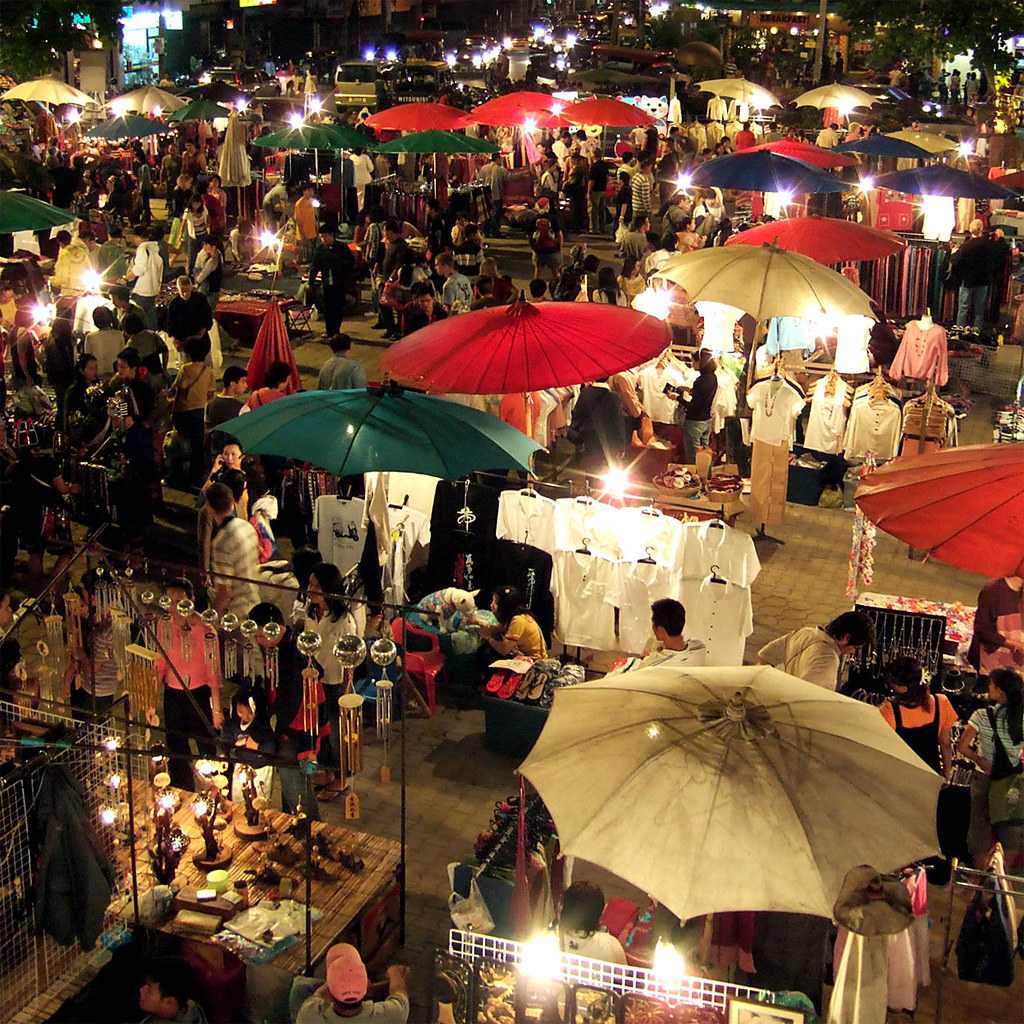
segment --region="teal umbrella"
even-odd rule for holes
[[[449,131],[428,130],[405,135],[378,146],[379,151],[386,153],[451,154],[489,154],[499,152],[500,147],[488,141]]]
[[[15,191],[0,190],[0,234],[29,230],[40,230],[74,222],[77,218],[75,214]]]
[[[529,469],[530,458],[540,445],[494,416],[436,397],[391,386],[332,391],[314,390],[290,395],[221,425],[221,429],[235,437],[246,452],[292,458],[309,462],[341,477],[371,471],[411,472],[452,479],[484,469]]]
[[[295,150],[330,150],[364,148],[375,148],[376,144],[364,135],[344,125],[326,124],[304,124],[296,128],[286,128],[252,140],[254,145],[267,148]]]
[[[170,126],[162,121],[136,115],[129,114],[119,117],[113,117],[93,127],[86,133],[85,137],[112,140],[131,138],[143,138],[156,135],[165,134],[172,130]]]
[[[229,109],[211,101],[198,99],[168,115],[167,121],[176,123],[189,121],[210,120],[221,118],[227,119],[231,113]]]

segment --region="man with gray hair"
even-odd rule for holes
[[[958,297],[957,326],[966,326],[970,317],[975,328],[980,330],[984,327],[989,293],[996,267],[997,257],[993,243],[983,236],[983,222],[975,218],[969,225],[969,236],[954,254],[951,263],[952,278],[958,283]]]

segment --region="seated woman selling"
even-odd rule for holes
[[[521,655],[536,660],[547,658],[547,649],[542,630],[524,603],[518,589],[511,585],[495,589],[491,603],[491,609],[497,620],[497,625],[478,624],[479,634],[492,650],[501,656]]]

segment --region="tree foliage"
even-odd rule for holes
[[[852,25],[857,36],[873,39],[873,61],[881,66],[891,66],[900,61],[924,62],[934,58],[948,59],[973,50],[975,65],[993,70],[1005,69],[1013,64],[1013,57],[1005,45],[1008,39],[1024,32],[1024,0],[864,0],[842,0],[841,13]]]
[[[122,11],[122,4],[113,0],[35,0],[31,3],[19,3],[15,0],[3,0],[0,15],[0,69],[20,81],[47,74],[55,69],[66,52],[84,47],[85,25],[91,34],[107,43],[117,39],[120,31],[118,21]]]

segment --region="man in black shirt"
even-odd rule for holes
[[[336,240],[334,227],[326,224],[321,226],[319,240],[311,261],[308,279],[310,290],[314,290],[318,277],[322,280],[322,299],[317,302],[322,311],[328,336],[339,332],[347,297],[354,289],[355,260],[350,249]]]
[[[707,447],[710,443],[711,425],[711,412],[718,386],[716,374],[716,362],[708,350],[701,350],[694,357],[694,363],[699,375],[689,389],[690,397],[688,402],[680,401],[677,411],[677,420],[684,416],[681,424],[683,428],[685,460],[687,464],[694,464],[697,449]]]
[[[625,412],[619,395],[610,389],[606,379],[584,387],[574,408],[571,424],[568,433],[569,440],[576,446],[579,459],[580,468],[589,473],[602,472],[610,462],[619,462],[628,441]]]
[[[170,302],[167,312],[167,323],[168,331],[179,350],[189,338],[198,337],[209,331],[213,323],[212,312],[207,298],[196,290],[192,279],[187,276],[181,276],[176,280],[178,295]]]
[[[607,189],[610,170],[610,166],[600,154],[596,159],[591,163],[588,178],[589,223],[590,232],[596,234],[604,234],[607,227]]]
[[[989,290],[993,281],[997,256],[992,242],[982,236],[983,224],[980,220],[973,220],[969,227],[970,236],[953,255],[951,265],[952,272],[959,285],[958,299],[957,325],[966,326],[970,314],[973,319],[973,326],[979,330],[984,327]]]

